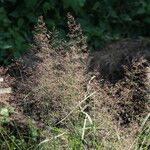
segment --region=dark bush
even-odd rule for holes
[[[146,36],[146,37],[150,35],[148,28],[150,24],[150,0],[125,0],[127,1],[119,0],[81,0],[32,0],[0,0],[0,63],[8,63],[12,58],[16,58],[20,56],[28,47],[28,43],[32,40],[32,32],[33,26],[37,21],[37,17],[42,14],[45,18],[48,28],[51,29],[55,26],[59,31],[61,36],[64,36],[66,31],[66,14],[69,10],[75,16],[80,23],[84,31],[87,35],[89,44],[92,49],[96,49],[101,45],[101,41],[115,40],[121,38],[125,38],[132,37],[136,38],[140,36]]]

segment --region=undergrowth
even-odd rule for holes
[[[7,71],[11,77],[16,79],[11,85],[14,91],[12,102],[7,99],[1,98],[1,101],[8,101],[8,106],[1,104],[0,117],[5,117],[8,121],[3,124],[0,120],[1,125],[0,134],[0,148],[8,150],[16,149],[19,150],[31,149],[40,150],[57,150],[61,149],[84,150],[88,149],[91,150],[143,150],[148,150],[150,143],[150,130],[149,123],[150,119],[149,108],[149,88],[150,84],[149,75],[149,63],[144,57],[133,58],[130,66],[124,66],[125,76],[114,85],[102,78],[99,72],[88,72],[88,64],[89,54],[86,40],[79,25],[75,21],[72,15],[68,13],[68,26],[69,30],[68,37],[69,41],[60,40],[54,32],[48,31],[45,24],[42,16],[40,17],[37,25],[34,30],[34,42],[32,45],[32,49],[17,62],[13,63]],[[7,114],[3,113],[7,108]]]

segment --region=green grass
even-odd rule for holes
[[[46,130],[38,129],[30,122],[27,129],[22,129],[18,127],[12,122],[9,123],[9,125],[3,125],[4,127],[0,129],[0,149],[13,150],[31,150],[29,149],[36,150],[62,150],[60,149],[69,150],[83,150],[87,149],[102,150],[108,149],[108,148],[104,146],[106,141],[95,136],[96,128],[96,127],[87,123],[85,123],[85,119],[83,117],[83,121],[82,119],[74,125],[71,123],[70,129],[61,128],[57,127],[47,127],[47,132]],[[140,132],[139,133],[135,139],[135,141],[131,141],[130,149],[133,150],[149,150],[150,146],[150,128],[149,124],[150,114],[148,114],[148,115],[144,120],[140,128]],[[111,150],[119,150],[119,147],[112,146]],[[117,141],[116,142],[112,144],[116,145]],[[11,128],[12,123],[13,124],[13,128]],[[88,118],[86,121],[88,122]],[[84,136],[83,134],[84,131]],[[46,134],[49,133],[51,134]]]

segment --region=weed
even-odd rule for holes
[[[113,149],[115,150],[140,149],[144,148],[148,150],[149,146],[149,115],[147,115],[149,110],[149,92],[148,90],[149,76],[148,72],[149,64],[144,57],[138,57],[131,59],[131,63],[121,69],[124,69],[124,76],[120,80],[113,84],[101,76],[98,71],[88,72],[88,62],[89,56],[87,48],[86,40],[79,25],[75,21],[72,15],[68,13],[68,23],[69,31],[68,35],[69,41],[60,40],[55,34],[55,40],[52,33],[48,31],[45,24],[42,16],[40,17],[37,25],[34,31],[34,42],[31,50],[12,66],[11,70],[9,73],[16,78],[14,85],[14,98],[15,114],[13,118],[15,125],[6,126],[10,131],[3,130],[2,135],[4,142],[0,141],[2,144],[2,148],[8,147],[8,149],[40,149],[49,150],[54,149],[58,150],[61,149],[68,150],[89,149],[104,150]],[[103,57],[105,63],[109,59],[107,58]],[[140,121],[145,117],[147,118],[144,121]],[[119,57],[117,62],[121,62]]]

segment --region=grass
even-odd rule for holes
[[[7,122],[0,121],[0,149],[13,150],[85,150],[149,150],[150,146],[150,133],[149,94],[149,79],[147,79],[148,74],[146,70],[149,65],[143,57],[132,59],[130,66],[124,67],[124,78],[112,84],[101,77],[101,72],[95,71],[89,73],[87,64],[90,56],[87,49],[86,38],[82,33],[81,27],[77,24],[72,16],[68,13],[68,24],[69,28],[68,41],[64,41],[59,39],[55,33],[55,40],[53,34],[48,32],[42,17],[39,18],[39,22],[34,31],[34,42],[32,46],[32,49],[13,65],[8,72],[11,77],[15,78],[15,82],[11,85],[14,90],[13,99],[11,102],[9,98],[1,99],[2,103],[1,108],[8,108],[13,106],[14,110],[6,114],[0,113],[0,119],[4,117],[6,118]],[[9,84],[9,80],[5,79]]]
[[[106,141],[106,139],[100,139],[96,137],[96,135],[87,139],[87,137],[93,133],[94,135],[97,127],[92,126],[88,126],[85,128],[83,128],[85,122],[83,122],[83,126],[75,124],[73,128],[69,131],[64,129],[53,127],[48,129],[53,133],[46,138],[40,141],[36,139],[38,137],[36,136],[32,136],[35,134],[28,134],[27,137],[24,135],[22,135],[22,131],[17,131],[17,133],[10,132],[6,129],[1,130],[0,135],[1,135],[0,146],[1,144],[1,149],[6,149],[11,150],[15,149],[19,150],[23,150],[28,149],[28,150],[32,149],[37,150],[42,150],[40,149],[48,150],[55,149],[53,150],[62,149],[71,149],[75,150],[94,149],[98,150],[105,149],[123,149],[122,144],[124,144],[120,136],[118,135],[118,141],[110,141]],[[142,150],[147,150],[149,149],[150,139],[150,128],[148,123],[147,125],[148,118],[146,119],[147,121],[146,122],[144,121],[141,127],[141,130],[137,136],[136,136],[134,141],[131,141],[131,144],[129,145],[129,149]],[[83,130],[85,130],[86,129],[84,137],[83,134]],[[116,130],[115,132],[114,130],[114,134],[118,134]],[[109,142],[109,146],[108,143],[106,142]],[[23,131],[26,132],[28,131]]]

